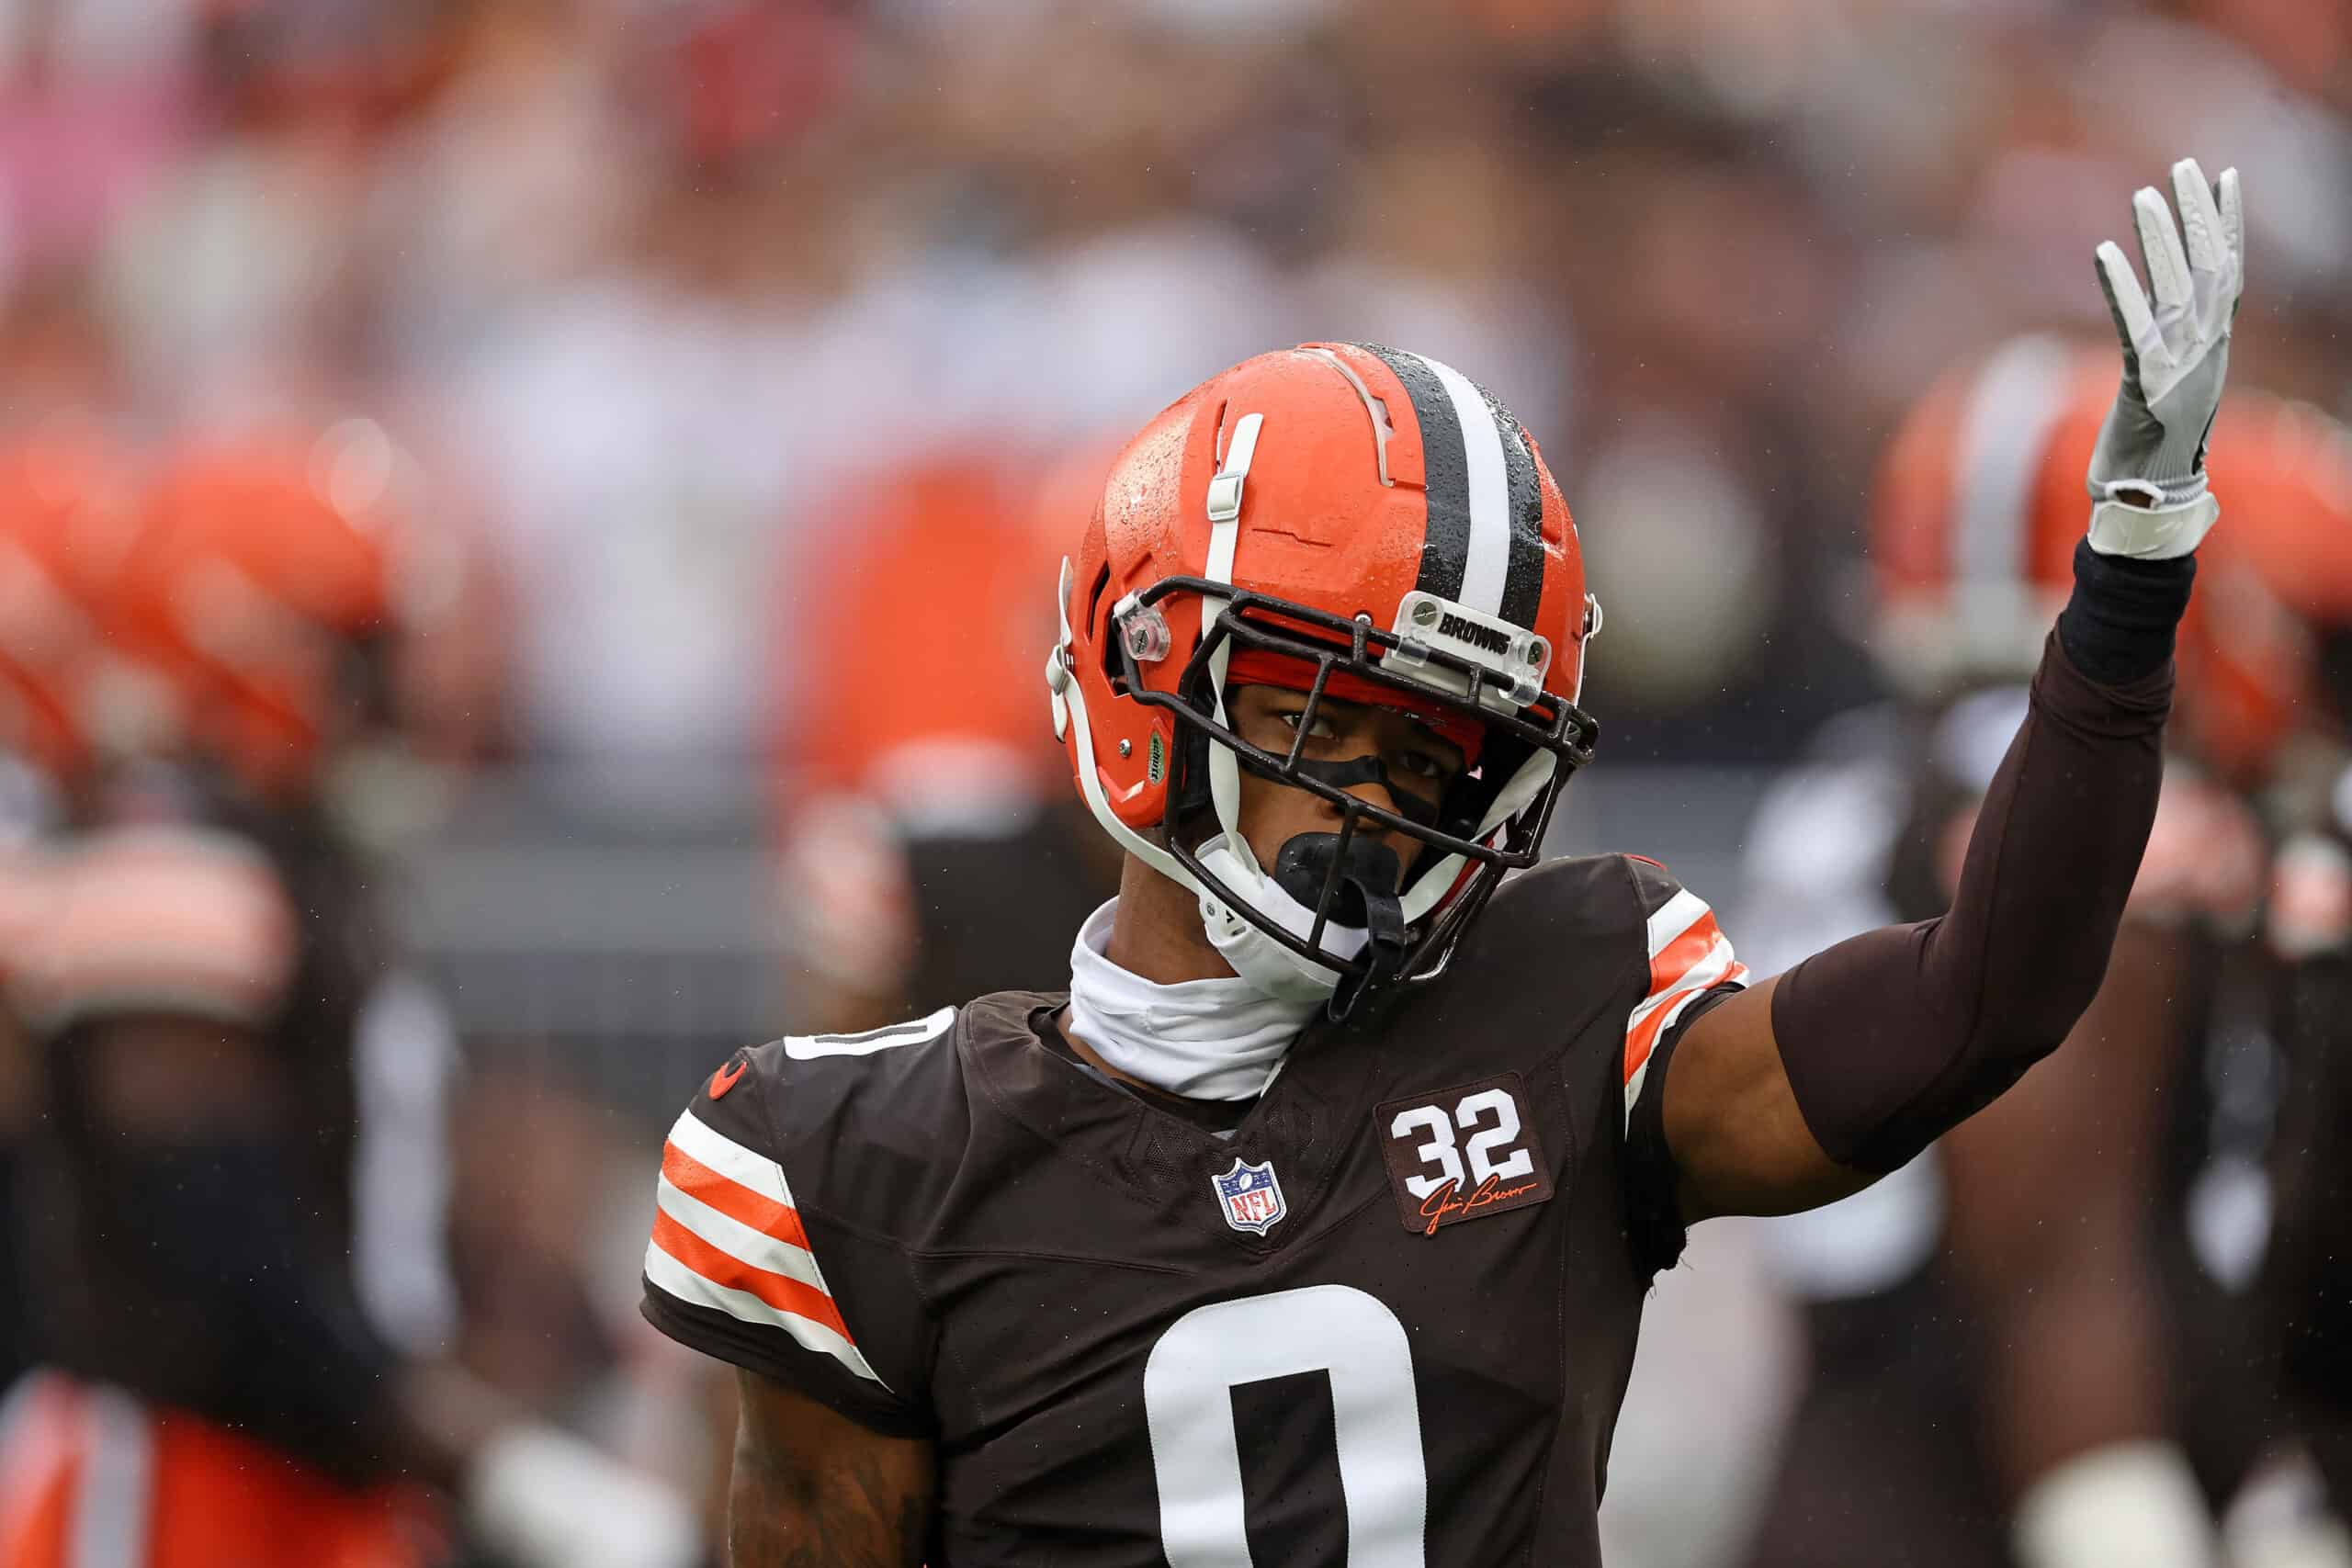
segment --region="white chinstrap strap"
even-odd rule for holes
[[[1069,1031],[1115,1070],[1167,1092],[1201,1100],[1240,1100],[1261,1094],[1327,992],[1302,998],[1278,998],[1238,976],[1163,985],[1132,974],[1105,956],[1118,900],[1105,903],[1085,922],[1073,947],[1069,1010]]]
[[[1340,972],[1296,954],[1227,907],[1224,900],[1204,890],[1200,900],[1201,916],[1211,942],[1241,978],[1270,996],[1288,1001],[1312,1003],[1328,998],[1338,989]],[[1243,861],[1228,848],[1234,834],[1203,844],[1198,854],[1204,870],[1249,901],[1250,907],[1304,942],[1313,930],[1314,913],[1259,869],[1253,856]],[[1353,959],[1370,942],[1367,930],[1326,922],[1320,950],[1341,959]]]

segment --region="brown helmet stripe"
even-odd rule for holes
[[[1427,519],[1416,587],[1422,592],[1457,602],[1462,598],[1472,534],[1468,465],[1462,425],[1453,402],[1437,375],[1420,356],[1374,344],[1354,345],[1384,361],[1403,385],[1411,403],[1422,444]]]
[[[1397,376],[1411,400],[1422,439],[1427,518],[1417,588],[1532,630],[1540,604],[1543,580],[1542,494],[1532,448],[1516,420],[1490,392],[1449,367],[1419,355],[1374,345],[1357,345],[1378,357]]]
[[[1542,499],[1532,448],[1515,415],[1482,384],[1475,383],[1500,435],[1508,488],[1510,556],[1500,609],[1502,618],[1525,628],[1534,629],[1540,607],[1544,565],[1542,537]]]

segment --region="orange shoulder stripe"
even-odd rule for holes
[[[1657,998],[1670,989],[1709,954],[1721,934],[1714,914],[1711,910],[1704,912],[1651,958],[1648,997]]]
[[[808,1241],[796,1211],[707,1168],[671,1143],[665,1142],[662,1169],[663,1176],[676,1188],[729,1218],[786,1244],[808,1250]]]
[[[714,1284],[746,1292],[781,1312],[806,1318],[831,1329],[852,1343],[855,1343],[832,1298],[814,1287],[747,1263],[707,1244],[665,1213],[657,1211],[652,1234],[653,1243],[680,1264]]]
[[[1671,1019],[1679,1016],[1684,1004],[1708,988],[1744,980],[1748,973],[1746,965],[1736,962],[1706,987],[1691,987],[1686,997],[1671,1001],[1664,1001],[1670,988],[1653,990],[1651,1000],[1663,1002],[1639,1020],[1628,1033],[1623,1066],[1623,1080],[1629,1084],[1649,1057],[1658,1037]],[[1684,964],[1675,978],[1678,982],[1697,966],[1698,959]],[[1713,925],[1710,916],[1704,923]]]

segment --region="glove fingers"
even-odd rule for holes
[[[2155,306],[2169,319],[2188,310],[2192,297],[2188,265],[2174,218],[2159,194],[2152,187],[2143,187],[2133,195],[2133,208],[2142,247]]]
[[[2097,249],[2097,270],[2126,356],[2126,379],[2136,385],[2142,360],[2153,357],[2162,360],[2163,344],[2150,307],[2128,259],[2115,242],[2103,242]]]
[[[2222,221],[2213,193],[2195,159],[2182,159],[2174,164],[2171,172],[2176,201],[2186,243],[2187,263],[2194,279],[2210,285],[2211,278],[2222,271],[2227,256]]]

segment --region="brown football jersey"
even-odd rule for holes
[[[1446,971],[1370,1021],[1310,1026],[1260,1102],[1224,1137],[1149,1104],[1046,1047],[1039,1035],[1062,997],[1009,992],[865,1035],[786,1039],[741,1055],[715,1076],[671,1132],[647,1268],[646,1315],[683,1343],[781,1381],[886,1433],[929,1437],[939,1456],[933,1568],[1061,1562],[1080,1568],[1318,1563],[1367,1565],[1598,1564],[1596,1511],[1649,1275],[1679,1249],[1656,1100],[1677,1031],[1745,979],[1707,907],[1651,862],[1611,855],[1551,863],[1510,882]]]

